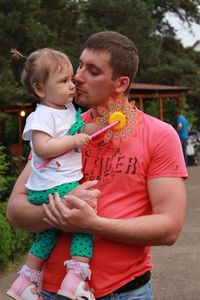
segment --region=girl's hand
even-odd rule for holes
[[[88,135],[84,133],[79,133],[81,134],[76,134],[72,137],[74,137],[74,148],[81,148],[86,147],[91,140],[91,137]]]

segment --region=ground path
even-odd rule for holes
[[[154,292],[155,300],[200,300],[200,282],[199,284],[200,276],[200,166],[192,166],[188,168],[190,178],[186,183],[188,202],[185,226],[176,244],[171,247],[154,247],[152,252],[153,258],[153,262],[155,266],[152,279]],[[0,300],[6,300],[10,299],[5,294],[5,292],[16,276],[17,267],[13,270],[0,277]]]
[[[155,300],[200,300],[200,285],[199,281],[200,275],[200,166],[192,166],[188,168],[189,178],[186,182],[187,196],[187,209],[185,225],[179,238],[175,245],[171,247],[154,247],[152,252],[153,256],[153,261],[155,266],[153,274],[153,284]]]

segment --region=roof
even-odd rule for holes
[[[136,83],[131,83],[130,91],[134,93],[134,91],[137,92],[141,92],[146,93],[144,92],[153,93],[163,93],[161,92],[167,93],[173,92],[172,93],[178,92],[179,93],[183,92],[187,92],[191,89],[189,87],[179,86],[162,85],[154,84]]]

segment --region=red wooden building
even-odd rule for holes
[[[184,94],[189,92],[190,88],[186,87],[176,86],[158,85],[154,84],[134,83],[131,84],[130,94],[129,96],[130,100],[138,100],[139,102],[139,106],[140,110],[144,111],[144,101],[147,100],[155,100],[158,102],[159,116],[161,120],[164,120],[163,102],[166,100],[176,101],[176,103],[177,109],[181,109],[181,100]]]

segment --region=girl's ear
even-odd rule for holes
[[[32,86],[35,93],[39,98],[43,98],[45,96],[45,92],[44,85],[42,84],[40,84],[36,82],[34,82]]]
[[[116,92],[121,93],[122,93],[126,92],[129,86],[130,80],[128,76],[122,76],[118,78],[116,84]]]

